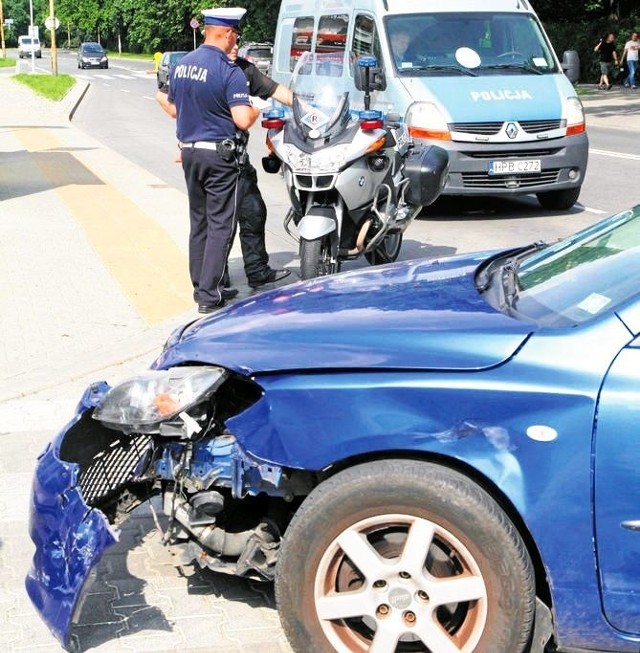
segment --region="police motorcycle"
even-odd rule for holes
[[[364,91],[363,108],[355,111],[350,92],[339,89],[343,53],[303,53],[292,75],[293,105],[288,118],[280,108],[264,112],[262,125],[268,129],[267,145],[271,153],[262,160],[265,171],[272,173],[282,170],[292,207],[284,221],[285,231],[299,242],[302,280],[339,272],[343,262],[364,256],[371,265],[393,262],[399,256],[404,232],[421,209],[435,201],[443,189],[448,173],[448,153],[437,146],[415,147],[400,116],[371,110],[371,92],[384,88],[384,75],[373,56],[360,56],[353,70],[356,90]]]

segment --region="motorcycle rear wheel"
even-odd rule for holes
[[[311,240],[307,240],[301,237],[300,244],[300,258],[301,280],[311,279],[334,272],[330,262],[330,242],[327,236]]]
[[[399,231],[395,231],[387,234],[376,249],[370,252],[364,254],[370,265],[379,265],[396,261],[399,255],[403,239],[403,234]]]

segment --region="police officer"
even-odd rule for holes
[[[239,169],[236,130],[247,131],[259,116],[259,110],[250,104],[245,75],[228,58],[237,40],[240,21],[246,12],[244,8],[216,8],[203,11],[205,30],[204,44],[184,56],[172,73],[168,94],[158,93],[156,97],[163,109],[177,120],[177,135],[182,152],[182,163],[188,194],[190,218],[189,253],[189,269],[199,313],[209,313],[223,306],[226,300],[236,295],[238,290],[224,289],[224,272],[234,230],[239,197]]]
[[[257,174],[249,159],[245,144],[243,148],[244,153],[241,162],[241,202],[238,220],[245,273],[249,286],[255,289],[265,284],[276,282],[285,278],[291,273],[289,269],[273,269],[268,265],[269,259],[265,243],[265,232],[267,209],[257,184]],[[292,105],[292,93],[290,89],[266,76],[251,62],[238,56],[238,44],[231,51],[230,57],[242,70],[246,76],[249,93],[254,98],[259,98],[263,101],[272,98],[288,106]],[[244,136],[248,142],[248,133]]]

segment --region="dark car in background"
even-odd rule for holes
[[[79,69],[90,68],[98,68],[107,69],[109,66],[108,58],[106,50],[97,42],[84,42],[79,47],[77,55],[77,64]]]
[[[161,90],[164,88],[168,87],[170,78],[174,67],[187,53],[187,51],[168,51],[163,53],[158,66],[157,75],[157,87]]]
[[[255,43],[246,43],[239,48],[238,55],[254,64],[263,73],[268,74],[271,65],[273,54],[273,45],[270,43]]]

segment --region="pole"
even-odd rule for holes
[[[51,33],[51,66],[53,75],[57,75],[58,73],[57,57],[56,36],[56,20],[54,10],[54,0],[50,0],[49,4],[50,8],[50,12],[49,19],[51,22],[50,35]]]
[[[30,10],[30,23],[29,34],[32,40],[31,56],[32,68],[32,74],[35,73],[35,50],[33,46],[34,31],[33,18],[33,2],[34,1],[30,0],[29,4]]]
[[[0,34],[1,48],[2,58],[6,58],[5,36],[4,31],[4,22],[3,9],[2,0],[0,0]]]

